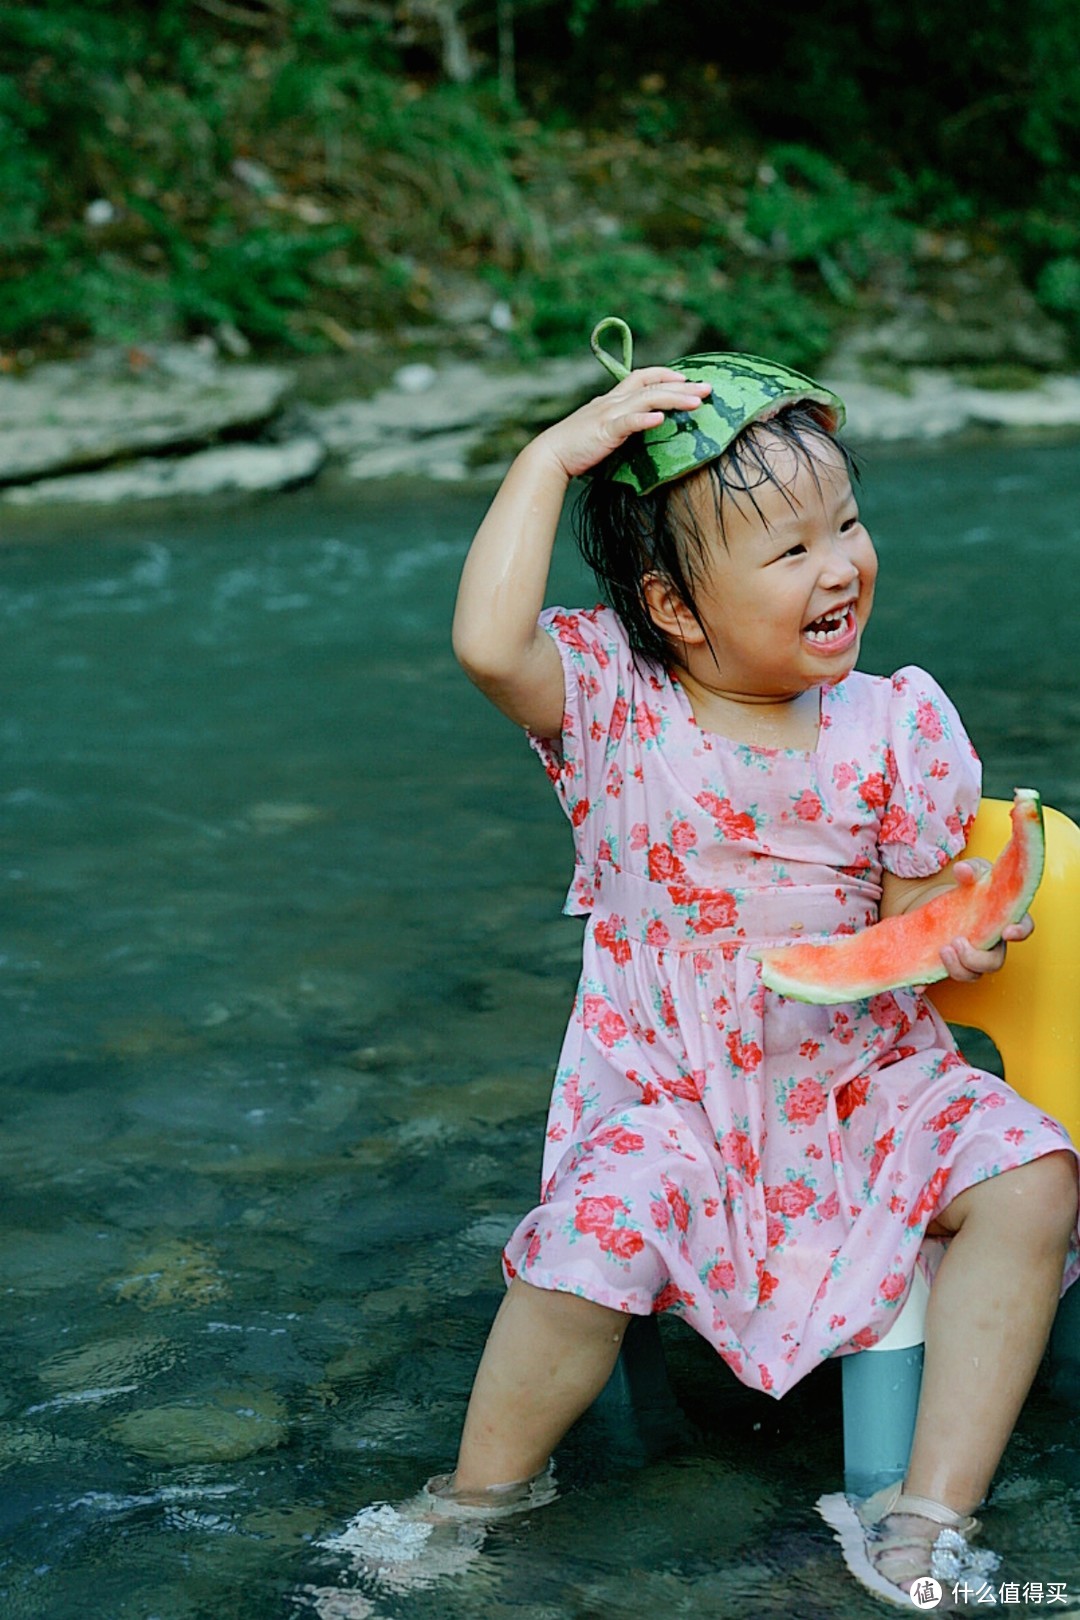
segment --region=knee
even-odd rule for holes
[[[1002,1175],[1002,1190],[1007,1202],[1007,1218],[1023,1241],[1041,1243],[1050,1248],[1065,1248],[1077,1224],[1078,1204],[1077,1161],[1071,1152],[1062,1151],[1049,1154]]]
[[[536,1331],[551,1330],[577,1340],[594,1340],[620,1346],[630,1321],[628,1314],[565,1291],[539,1288],[518,1277],[511,1284],[506,1299],[507,1305],[520,1310]]]

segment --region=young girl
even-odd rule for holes
[[[565,910],[588,916],[583,971],[557,1074],[546,1137],[542,1200],[511,1237],[503,1260],[509,1285],[477,1374],[454,1476],[440,1487],[446,1506],[506,1503],[544,1473],[553,1449],[608,1381],[630,1315],[675,1310],[708,1340],[743,1383],[779,1396],[826,1357],[871,1345],[887,1332],[906,1296],[924,1237],[948,1239],[930,1295],[921,1404],[907,1481],[858,1509],[835,1497],[826,1511],[844,1533],[850,1565],[874,1588],[908,1607],[908,1587],[927,1573],[943,1526],[962,1548],[1038,1365],[1062,1288],[1078,1270],[1076,1157],[1063,1130],[996,1078],[968,1067],[931,1004],[912,990],[836,1008],[790,1002],[762,986],[754,946],[862,928],[975,878],[974,863],[956,862],[980,796],[980,769],[951,702],[921,669],[880,678],[854,673],[878,566],[853,493],[840,401],[802,376],[754,357],[716,354],[633,372],[623,328],[626,375],[610,391],[544,432],[517,457],[473,542],[460,583],[453,645],[469,677],[530,737],[574,830],[575,872]],[[590,474],[579,513],[581,545],[611,605],[586,611],[542,610],[557,523],[571,479]],[[1005,945],[983,952],[958,938],[941,953],[950,976],[970,981],[1001,966]],[[1005,935],[1026,938],[1030,918]]]

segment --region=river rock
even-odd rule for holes
[[[109,1281],[106,1286],[116,1299],[150,1310],[179,1306],[200,1307],[227,1296],[229,1289],[212,1252],[200,1245],[180,1239],[167,1240],[139,1256],[135,1269]]]
[[[104,1396],[111,1392],[136,1388],[148,1379],[169,1370],[178,1359],[179,1349],[167,1339],[155,1336],[139,1338],[130,1336],[107,1339],[60,1352],[45,1361],[38,1369],[38,1376],[47,1387],[61,1394],[86,1400],[93,1396]]]
[[[369,399],[345,402],[308,413],[314,430],[334,453],[344,458],[347,475],[358,479],[410,474],[446,478],[465,477],[481,444],[509,423],[533,424],[557,418],[605,385],[604,375],[593,356],[547,361],[519,373],[494,373],[480,364],[462,362],[424,369],[421,388],[419,367],[398,372],[398,385],[382,389]]]
[[[111,504],[137,500],[193,498],[242,492],[276,491],[297,486],[314,479],[326,460],[327,451],[321,440],[309,435],[279,444],[227,444],[182,457],[150,457],[95,472],[77,473],[8,488],[0,494],[1,500],[12,505],[59,504]]]
[[[269,1391],[221,1391],[203,1400],[132,1411],[112,1424],[109,1432],[126,1448],[156,1463],[209,1463],[233,1461],[280,1446],[288,1435],[286,1410],[281,1400]]]
[[[204,445],[223,434],[261,427],[276,414],[290,385],[291,373],[280,367],[219,364],[212,350],[174,345],[156,350],[102,351],[88,359],[40,364],[24,376],[0,376],[0,485],[106,464],[141,452]]]
[[[1011,389],[981,388],[962,383],[949,371],[939,368],[913,368],[905,374],[903,388],[896,390],[853,376],[826,371],[823,380],[844,399],[847,409],[846,434],[856,443],[939,440],[967,429],[1011,429],[1042,430],[1080,428],[1080,376],[1052,375],[1033,387]]]

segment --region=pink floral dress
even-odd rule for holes
[[[619,620],[610,610],[553,611],[542,617],[564,660],[567,706],[560,738],[532,738],[574,830],[575,874],[564,910],[588,916],[582,974],[561,1055],[547,1127],[541,1204],[518,1226],[503,1256],[506,1274],[635,1314],[676,1311],[710,1342],[744,1383],[780,1395],[826,1356],[870,1345],[886,1333],[906,1295],[928,1222],[968,1185],[1069,1145],[1065,1131],[996,1078],[967,1065],[933,1006],[910,990],[832,1008],[803,1005],[765,989],[750,947],[859,929],[876,920],[883,869],[907,878],[932,874],[961,851],[980,796],[980,768],[954,707],[926,673],[910,667],[887,679],[856,673],[823,691],[816,751],[752,748],[700,730],[679,680],[654,666],[636,667]],[[1076,1244],[1064,1280],[1080,1271]]]

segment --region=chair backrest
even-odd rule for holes
[[[1080,828],[1061,812],[1044,807],[1047,867],[1031,910],[1036,927],[1031,939],[1009,948],[1004,969],[969,985],[946,980],[931,987],[929,995],[947,1022],[983,1030],[998,1048],[1009,1084],[1028,1100],[1058,1120],[1080,1145]],[[994,860],[1010,837],[1009,803],[1000,800],[982,799],[966,853]]]

